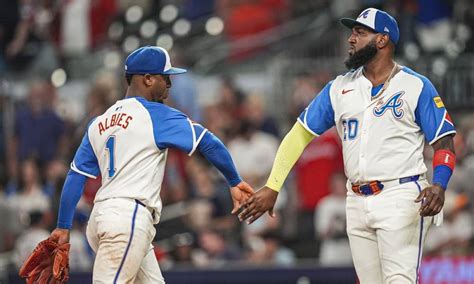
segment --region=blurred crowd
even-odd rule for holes
[[[39,241],[47,237],[55,224],[59,198],[69,164],[90,120],[103,112],[124,94],[123,57],[141,44],[158,44],[170,49],[175,66],[192,66],[196,59],[187,53],[190,43],[197,45],[205,38],[218,36],[219,42],[226,42],[229,64],[257,57],[270,47],[263,44],[242,48],[240,42],[311,12],[329,10],[335,18],[371,6],[387,9],[399,18],[402,37],[400,55],[408,59],[415,54],[442,53],[449,57],[473,51],[471,32],[474,9],[469,1],[415,0],[396,1],[358,0],[345,1],[235,0],[216,1],[86,0],[0,0],[0,160],[0,256],[8,258],[13,267],[18,267]],[[232,204],[225,179],[198,153],[190,157],[176,150],[170,149],[161,196],[164,208],[154,244],[156,255],[163,269],[181,265],[204,267],[220,267],[232,261],[262,265],[292,265],[304,259],[320,265],[346,266],[352,263],[345,227],[346,178],[344,174],[340,141],[335,130],[331,129],[308,146],[296,165],[278,199],[275,219],[266,215],[250,226],[239,223],[235,216],[230,215]],[[269,108],[272,95],[249,90],[232,75],[215,75],[217,83],[212,100],[201,99],[206,94],[198,85],[199,76],[191,71],[184,75],[174,76],[169,103],[204,125],[226,144],[242,177],[257,189],[266,182],[279,144],[287,128],[333,75],[333,71],[294,73],[284,80],[292,87],[282,115]],[[470,179],[474,174],[474,116],[451,111],[458,130],[455,140],[458,164],[446,195],[444,226],[430,230],[426,245],[426,255],[460,255],[473,253],[474,189]],[[72,235],[71,269],[78,271],[91,269],[94,255],[87,243],[84,231],[100,179],[88,181],[74,218]],[[74,89],[81,99],[59,96],[60,90],[74,84],[75,78],[87,82]],[[431,169],[431,150],[428,146],[425,151],[427,168]]]

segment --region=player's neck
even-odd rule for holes
[[[390,56],[386,58],[375,58],[365,65],[363,71],[366,78],[371,82],[373,86],[377,86],[385,82],[390,75],[393,69],[395,63]]]
[[[148,100],[149,100],[146,96],[145,97],[141,91],[135,88],[128,87],[127,91],[126,92],[125,97],[142,97]]]

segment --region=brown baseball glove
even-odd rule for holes
[[[60,283],[66,283],[69,277],[69,254],[70,244],[66,243],[60,245],[48,239],[46,239],[38,244],[32,253],[24,263],[20,269],[19,274],[21,278],[27,278],[27,283],[30,284],[37,283],[41,284]]]

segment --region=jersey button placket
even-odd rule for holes
[[[360,176],[361,180],[366,181],[367,181],[367,162],[368,144],[369,140],[368,129],[370,121],[370,112],[368,108],[364,113],[363,118],[363,120],[360,126],[361,127],[360,148],[360,160],[359,164],[360,170]]]

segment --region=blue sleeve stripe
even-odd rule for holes
[[[306,113],[305,115],[305,119],[304,123],[298,116],[297,120],[306,130],[315,136],[315,137],[319,136],[321,135],[319,135],[310,129],[308,125],[307,127],[306,120]]]
[[[98,178],[94,175],[90,174],[83,171],[79,170],[75,164],[75,162],[73,161],[70,166],[71,170],[72,170],[80,174],[90,178],[94,179]]]

